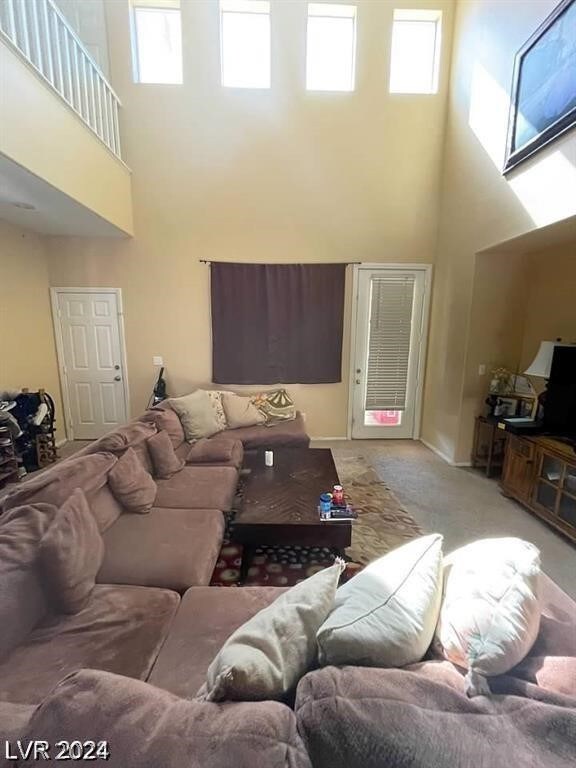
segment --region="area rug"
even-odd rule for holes
[[[364,457],[339,455],[337,449],[333,455],[339,478],[352,505],[358,513],[358,518],[354,523],[352,529],[352,546],[346,550],[346,554],[352,561],[364,565],[406,542],[421,535],[423,531],[410,513],[405,510],[385,482],[380,479],[375,470]]]
[[[354,521],[352,528],[352,546],[346,550],[346,568],[341,578],[342,583],[347,581],[371,561],[411,539],[421,535],[422,531],[410,514],[403,508],[387,485],[380,479],[372,466],[362,457],[339,456],[337,452],[333,452],[335,462],[339,477],[349,501],[358,513],[358,519]],[[262,546],[257,549],[252,559],[245,586],[292,586],[332,564],[336,555],[330,548],[320,547],[274,546]],[[242,479],[232,512],[227,515],[225,537],[211,580],[211,586],[239,586],[243,547],[232,540],[231,529],[235,513],[242,501]]]

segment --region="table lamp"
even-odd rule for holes
[[[562,342],[560,338],[555,341],[542,341],[535,357],[530,365],[524,372],[525,375],[542,378],[546,380],[546,385],[549,378],[553,359],[554,351],[557,346],[571,346],[571,344]],[[545,407],[547,392],[546,386],[538,397],[539,411],[538,416],[541,417],[542,412]]]

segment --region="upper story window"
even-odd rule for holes
[[[179,84],[183,83],[182,66],[182,46],[180,0],[133,0],[133,44],[135,81],[140,83],[163,84]]]
[[[430,94],[437,92],[441,41],[441,11],[395,9],[393,22],[390,82],[390,93]]]
[[[221,73],[223,86],[241,88],[270,88],[271,76],[271,58],[270,3],[262,0],[221,0],[220,6],[221,14]]]
[[[345,91],[354,91],[354,84],[356,25],[356,6],[352,5],[320,3],[309,3],[308,8],[306,74],[306,86],[308,90]]]

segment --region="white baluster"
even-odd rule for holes
[[[30,61],[30,42],[28,28],[27,5],[21,2],[16,5],[17,11],[17,16],[19,19],[19,26],[21,35],[21,39],[19,42],[19,46],[26,56]]]
[[[30,9],[32,20],[32,29],[34,41],[35,57],[35,63],[39,70],[44,73],[42,49],[38,16],[38,9],[36,1],[32,0],[29,7]]]
[[[115,150],[116,154],[120,159],[121,155],[120,132],[119,129],[119,115],[118,102],[114,97],[113,104],[114,125],[115,139]]]
[[[60,36],[60,20],[56,13],[54,13],[52,8],[50,8],[50,18],[52,25],[51,37],[54,44],[54,53],[57,78],[57,83],[55,82],[56,87],[61,95],[66,98],[63,70],[62,51]]]
[[[110,147],[109,122],[108,95],[108,89],[106,84],[101,80],[102,92],[102,112],[103,120],[102,118],[103,132],[103,139],[106,144]]]
[[[13,43],[17,44],[16,20],[15,16],[14,5],[14,0],[6,0],[7,18],[6,17],[7,26],[6,31],[9,37]]]
[[[68,29],[64,26],[62,26],[62,32],[64,44],[64,56],[65,70],[67,85],[67,102],[74,108],[74,95],[72,69],[72,59],[70,47],[70,41]]]
[[[94,131],[98,132],[98,127],[96,107],[95,87],[95,80],[98,76],[94,69],[90,67],[88,75],[89,75],[89,91],[90,95],[91,117],[91,126]]]
[[[75,101],[74,105],[77,112],[81,114],[81,92],[79,68],[78,50],[78,46],[74,37],[71,36],[71,45],[72,69],[74,85]]]
[[[46,60],[47,64],[47,70],[46,75],[52,84],[54,84],[54,69],[51,44],[51,32],[49,20],[49,9],[47,0],[41,0],[42,4],[42,15],[44,23]],[[34,0],[34,6],[36,6],[36,0]]]
[[[90,120],[88,84],[87,71],[87,64],[86,57],[83,51],[79,49],[79,53],[81,65],[81,69],[82,101],[82,115],[85,121],[89,124]]]

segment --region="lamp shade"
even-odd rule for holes
[[[554,349],[559,346],[572,346],[571,344],[551,341],[542,341],[536,356],[529,367],[523,372],[527,375],[548,379],[550,375]]]

